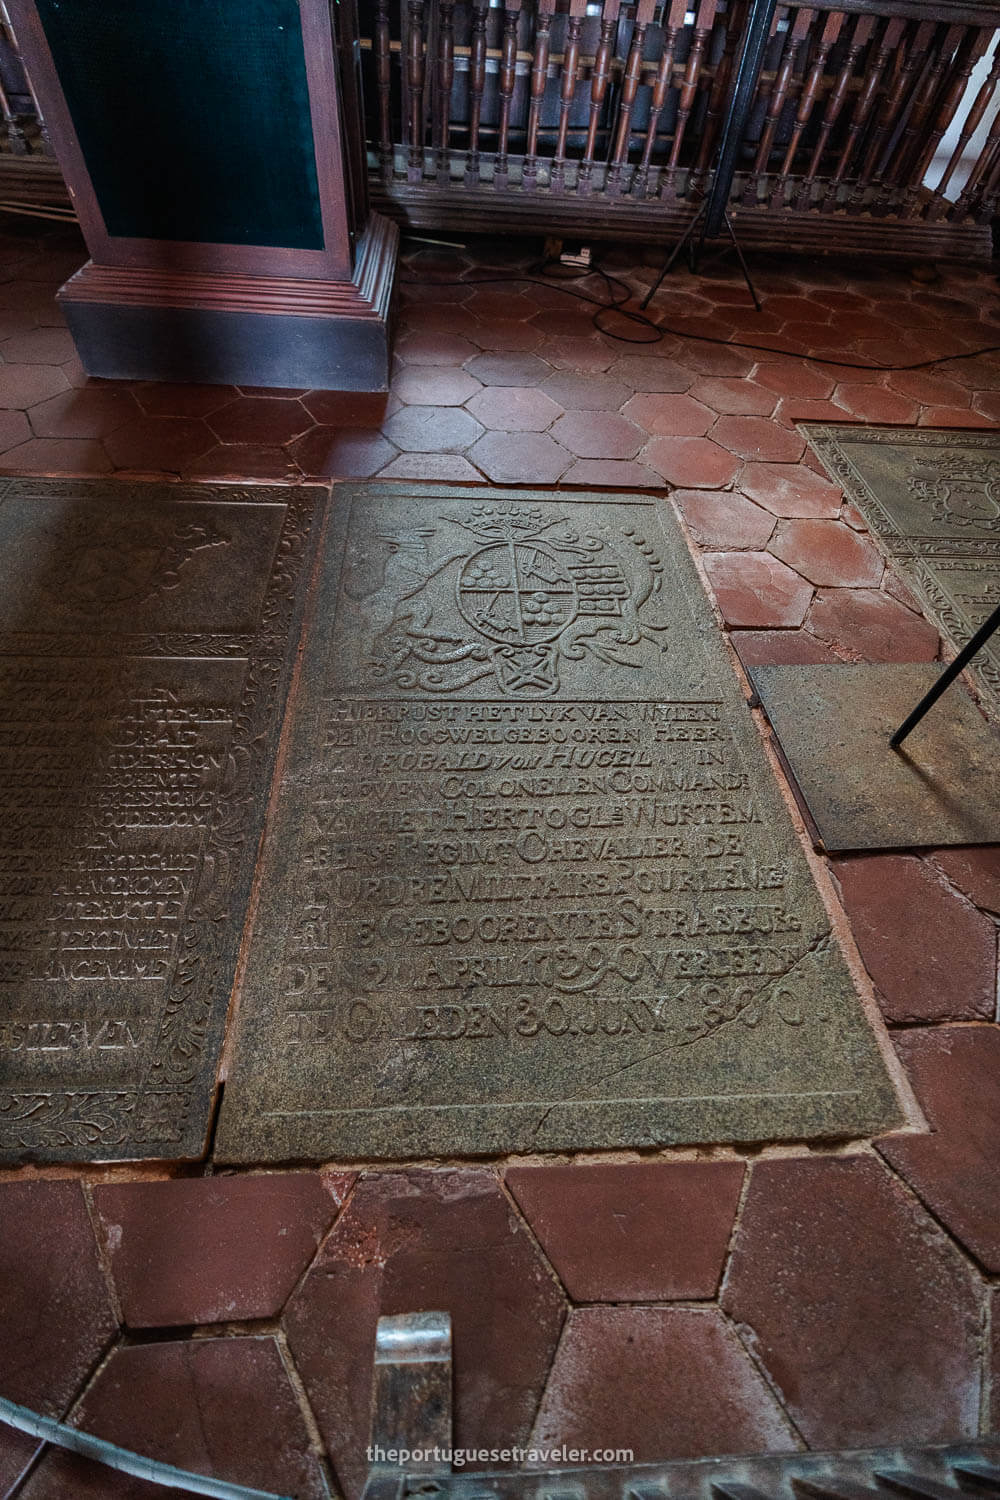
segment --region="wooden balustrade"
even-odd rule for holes
[[[666,242],[677,237],[708,189],[733,82],[748,0],[359,0],[339,8],[338,45],[341,60],[360,55],[363,104],[345,125],[350,153],[367,167],[374,204],[407,224],[434,230],[522,231]],[[1000,188],[1000,49],[970,100],[970,79],[994,41],[1000,21],[999,0],[815,0],[803,5],[778,3],[757,92],[740,150],[731,206],[747,245],[986,256]],[[29,155],[51,174],[43,131],[10,34],[0,28],[0,175]],[[983,147],[970,163],[969,145],[990,119]],[[941,144],[956,125],[958,139],[942,165]]]
[[[566,234],[669,240],[687,220],[709,184],[747,8],[742,0],[403,0],[399,38],[386,23],[387,0],[361,0],[361,46],[370,78],[366,128],[379,205],[408,223],[436,229],[541,230]],[[815,0],[809,5],[779,4],[734,183],[733,206],[748,244],[986,255],[1000,176],[1000,127],[995,120],[982,151],[968,170],[967,147],[1000,88],[1000,54],[969,107],[967,83],[1000,26],[1000,7],[919,0]],[[923,185],[946,132],[964,114],[960,136],[936,188]],[[425,72],[437,79],[433,119],[420,104]]]

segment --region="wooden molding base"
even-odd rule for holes
[[[356,253],[354,276],[350,282],[324,281],[103,266],[90,261],[61,288],[58,298],[85,368],[90,375],[111,378],[368,391],[388,390],[391,332],[391,311],[399,237],[396,225],[380,214],[372,214]]]

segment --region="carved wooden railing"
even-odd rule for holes
[[[363,0],[359,8],[369,162],[376,199],[405,223],[441,229],[516,229],[663,240],[673,237],[706,191],[730,90],[747,0],[457,0]],[[731,198],[747,243],[787,246],[989,254],[989,226],[1000,189],[1000,115],[995,116],[982,149],[970,164],[967,148],[981,122],[992,115],[1000,77],[1000,55],[970,97],[969,78],[993,45],[1000,8],[918,0],[820,0],[810,5],[778,5]],[[924,183],[950,126],[962,127],[936,184]]]
[[[440,230],[528,232],[668,242],[687,224],[709,185],[749,0],[356,0],[341,0],[335,8],[340,72],[344,87],[345,147],[360,197],[366,163],[374,204],[409,225]],[[746,244],[782,248],[987,256],[1000,185],[1000,47],[987,64],[1000,21],[1000,0],[988,4],[951,0],[818,0],[812,5],[778,5],[733,187],[732,206]],[[9,29],[0,23],[0,200],[66,199]]]

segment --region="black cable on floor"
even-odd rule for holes
[[[906,364],[885,364],[843,360],[824,355],[757,345],[748,341],[733,340],[669,328],[668,324],[658,324],[640,311],[625,308],[635,294],[625,281],[596,265],[584,271],[567,274],[559,262],[548,260],[531,269],[537,274],[458,278],[452,281],[424,280],[418,277],[402,278],[400,284],[453,286],[520,284],[536,284],[551,287],[597,308],[590,321],[595,330],[616,341],[637,346],[653,345],[661,341],[665,335],[733,348],[803,359],[844,369],[900,372],[925,369],[957,359],[969,359],[1000,351],[1000,343]],[[600,319],[606,314],[614,315],[647,329],[652,337],[632,338],[603,327]],[[605,301],[559,282],[585,280],[596,274],[604,280],[608,295]],[[555,267],[560,274],[551,273],[548,267]],[[616,295],[616,288],[625,295]]]

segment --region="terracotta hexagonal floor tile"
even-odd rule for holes
[[[600,338],[592,337],[563,336],[545,339],[545,359],[555,367],[599,373],[607,370],[617,357],[616,351]]]
[[[839,514],[843,498],[842,490],[804,465],[765,463],[750,463],[742,472],[739,488],[745,495],[777,516],[789,518],[836,518]]]
[[[823,400],[831,395],[835,384],[834,377],[812,363],[801,360],[782,360],[771,363],[763,363],[756,368],[753,378],[756,382],[781,396],[793,396],[805,400]]]
[[[660,475],[638,462],[607,459],[580,459],[563,474],[561,483],[565,485],[579,485],[591,487],[606,486],[625,489],[663,489],[665,485]]]
[[[780,521],[768,548],[771,552],[815,585],[872,588],[878,586],[884,571],[884,561],[874,544],[839,520],[794,519]]]
[[[721,416],[709,432],[712,440],[744,459],[756,462],[781,462],[795,464],[805,450],[805,439],[796,432],[790,431],[763,417],[751,416]]]
[[[100,1354],[118,1330],[80,1183],[70,1181],[7,1182],[0,1187],[0,1395],[53,1416],[61,1416]]]
[[[810,1448],[831,1449],[953,1441],[978,1431],[980,1386],[979,1357],[982,1288],[960,1253],[875,1157],[852,1157],[763,1161],[754,1165],[721,1304],[743,1328]]]
[[[403,451],[428,452],[458,452],[468,447],[482,435],[483,427],[467,412],[459,408],[428,406],[407,406],[398,411],[384,424],[383,431],[385,436]]]
[[[181,471],[216,443],[216,436],[201,419],[141,416],[104,438],[104,446],[115,467],[135,469],[160,469]]]
[[[60,366],[22,365],[8,363],[0,367],[0,407],[7,409],[26,409],[69,389],[69,382]]]
[[[656,437],[651,440],[641,454],[642,461],[662,475],[670,483],[681,487],[692,488],[719,489],[732,482],[742,467],[740,460],[707,438],[685,437]]]
[[[690,388],[690,395],[719,414],[770,416],[777,406],[778,397],[775,392],[753,378],[701,377]]]
[[[482,390],[467,403],[467,409],[487,430],[512,431],[544,431],[562,414],[563,408],[538,388],[499,387],[492,386]]]
[[[174,1326],[276,1317],[332,1224],[353,1180],[353,1174],[311,1173],[273,1173],[95,1186],[94,1199],[126,1325],[134,1328]]]
[[[75,355],[75,344],[67,328],[55,327],[37,327],[30,331],[20,332],[6,339],[0,347],[4,360],[13,363],[61,365]]]
[[[376,1320],[381,1315],[440,1308],[450,1310],[453,1323],[457,1444],[463,1447],[508,1446],[526,1440],[563,1320],[565,1301],[491,1171],[445,1170],[386,1172],[363,1177],[314,1265],[286,1309],[283,1325],[343,1488],[350,1497],[358,1495],[367,1473],[364,1451],[369,1431],[372,1357]]]
[[[78,1425],[106,1440],[169,1464],[253,1488],[294,1495],[302,1500],[324,1500],[328,1493],[319,1463],[311,1451],[309,1435],[273,1337],[242,1337],[163,1342],[115,1350],[73,1416]],[[121,1489],[109,1472],[58,1449],[46,1457],[23,1493],[32,1500],[93,1500],[112,1495],[139,1495],[134,1479]],[[142,1484],[143,1495],[153,1487]]]
[[[465,457],[457,454],[408,452],[399,454],[384,468],[378,471],[378,478],[449,482],[482,483],[482,476]]]
[[[611,413],[618,411],[630,394],[630,390],[619,381],[609,376],[569,371],[552,373],[542,386],[542,391],[566,410],[605,411]]]
[[[398,339],[394,346],[394,352],[403,362],[421,365],[461,365],[464,361],[478,355],[477,346],[466,338],[455,334],[428,332],[408,332]]]
[[[502,287],[478,286],[468,296],[464,305],[471,311],[486,322],[497,320],[528,320],[538,311],[537,303],[513,286]]]
[[[133,393],[139,405],[146,414],[153,416],[203,417],[235,400],[240,393],[235,386],[229,385],[142,382],[133,386]]]
[[[37,437],[93,438],[100,439],[141,415],[132,393],[126,389],[108,385],[67,390],[32,407],[29,420]]]
[[[857,945],[874,984],[882,1011],[891,1022],[902,1023],[993,1018],[996,1011],[997,929],[992,921],[955,890],[930,863],[910,855],[882,854],[838,859],[834,867]]]
[[[890,1135],[877,1143],[878,1148],[956,1238],[994,1275],[1000,1270],[1000,1029],[993,1025],[916,1028],[895,1035],[893,1039],[932,1132],[928,1135]]]
[[[545,334],[542,329],[529,322],[519,322],[507,319],[482,322],[468,335],[483,352],[532,353],[546,346],[543,351],[545,358],[549,360],[548,345],[552,337]]]
[[[887,374],[886,381],[889,388],[897,394],[923,405],[957,408],[967,408],[970,400],[970,392],[958,382],[947,378],[947,365],[939,367],[944,374],[932,369],[926,370],[894,371]]]
[[[301,435],[314,425],[314,420],[299,400],[283,397],[241,396],[208,416],[207,423],[221,443],[251,443],[272,446],[281,446]]]
[[[33,434],[27,415],[20,410],[0,409],[0,453],[30,442]]]
[[[834,665],[839,660],[830,648],[807,631],[800,629],[734,630],[730,632],[729,640],[737,651],[744,666],[771,665]]]
[[[939,640],[936,628],[885,591],[854,589],[819,589],[808,617],[808,628],[821,639],[840,649],[848,657],[861,661],[930,661],[938,656]]]
[[[855,383],[847,380],[838,384],[834,392],[834,400],[852,414],[871,422],[904,424],[915,422],[919,411],[918,404],[907,397],[876,385]]]
[[[653,436],[704,436],[715,420],[715,413],[687,394],[639,393],[626,402],[621,414]]]
[[[673,493],[672,500],[677,504],[690,531],[699,544],[709,549],[763,551],[776,525],[775,517],[737,492],[717,492],[694,490],[680,490]]]
[[[532,1434],[533,1446],[610,1447],[632,1449],[636,1462],[735,1453],[794,1451],[798,1443],[778,1404],[719,1309],[588,1307],[570,1312]]]
[[[412,405],[460,406],[483,389],[481,383],[463,369],[452,369],[435,366],[406,365],[392,383],[392,392],[405,403]]]
[[[22,471],[42,475],[57,475],[76,476],[108,473],[115,467],[101,442],[96,440],[50,439],[35,438],[21,443],[7,450],[2,456],[0,467],[6,472]],[[126,463],[120,467],[137,468],[156,468],[157,464],[155,457],[148,462]],[[168,467],[174,469],[172,462]]]
[[[397,456],[398,449],[379,432],[343,430],[325,427],[317,427],[293,443],[287,451],[307,477],[326,478],[366,478],[376,474]]]
[[[538,385],[551,375],[551,367],[545,361],[532,353],[482,353],[465,361],[465,369],[484,385],[527,387]]]
[[[646,439],[646,434],[624,417],[613,412],[599,411],[568,411],[554,423],[551,435],[579,458],[633,459]]]
[[[183,477],[202,480],[213,479],[237,479],[263,481],[287,481],[299,477],[298,467],[287,449],[247,444],[218,444],[186,466],[183,471]]]
[[[729,345],[688,341],[684,345],[680,360],[684,367],[692,371],[692,381],[699,375],[727,377],[742,377],[750,374],[756,360],[756,351],[740,349]]]
[[[627,355],[617,360],[609,369],[610,377],[637,392],[654,393],[684,393],[692,383],[693,375],[686,361],[651,355]]]
[[[765,552],[720,552],[705,554],[704,565],[723,617],[730,626],[749,628],[799,626],[805,618],[813,592],[812,586],[776,558]]]
[[[479,439],[468,451],[467,457],[495,482],[536,483],[542,484],[556,481],[572,463],[574,456],[547,434],[541,433],[512,434],[492,432]]]
[[[918,421],[918,426],[988,430],[995,425],[994,421],[977,412],[962,408],[925,407],[921,411]]]
[[[1000,845],[972,847],[960,847],[936,850],[930,857],[932,863],[944,873],[947,879],[976,905],[996,916],[1000,916]]]
[[[744,1168],[737,1162],[661,1162],[508,1168],[505,1180],[571,1298],[578,1302],[637,1302],[708,1298],[715,1296],[738,1204]],[[588,1224],[589,1234],[580,1235],[580,1224]]]
[[[302,398],[302,404],[314,421],[320,425],[345,429],[362,428],[379,428],[396,407],[392,406],[393,398],[386,392],[369,393],[363,392],[312,390]]]

